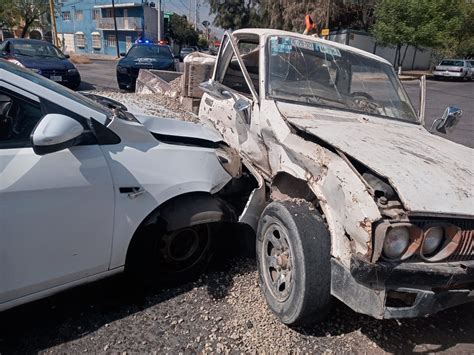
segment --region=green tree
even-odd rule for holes
[[[444,35],[444,40],[442,45],[438,50],[439,54],[444,57],[457,57],[474,58],[474,4],[467,1],[461,1],[458,8],[459,15],[458,20],[451,24],[453,27],[448,28]]]
[[[409,44],[418,48],[422,46],[437,48],[441,47],[446,42],[447,34],[454,29],[458,29],[462,22],[460,0],[379,0],[376,5],[375,10],[375,16],[376,20],[372,30],[372,32],[378,42],[385,45],[392,45],[396,46],[396,55],[394,65],[400,67],[404,61]],[[402,54],[402,47],[406,47],[405,48]]]
[[[191,25],[187,20],[186,16],[182,16],[175,14],[173,14],[170,19],[169,28],[169,35],[180,47],[185,44],[193,46],[197,45],[199,38],[199,34]]]
[[[210,6],[211,13],[216,14],[213,25],[226,29],[236,30],[237,29],[246,27],[250,27],[252,19],[257,11],[256,6],[260,1],[255,0],[207,0]]]
[[[13,9],[13,4],[14,4],[13,0],[0,0],[0,28],[8,28],[10,31],[17,23]]]

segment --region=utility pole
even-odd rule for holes
[[[158,38],[158,44],[163,38],[163,21],[162,4],[162,0],[158,0],[158,6],[157,10],[158,14],[158,21],[157,26],[158,24],[158,30],[157,34]]]
[[[198,27],[199,15],[199,6],[200,8],[199,0],[195,0],[195,15],[194,28],[196,31]]]
[[[60,48],[58,41],[58,38],[56,24],[55,15],[54,0],[49,0],[50,11],[51,21],[52,42],[56,47]]]
[[[116,42],[116,46],[117,58],[121,57],[120,56],[119,42],[117,26],[116,15],[115,6],[115,2],[116,1],[112,0],[112,7],[113,13],[114,27]]]
[[[188,22],[191,22],[192,16],[191,18],[192,14],[192,0],[189,0],[189,11]]]
[[[327,0],[327,4],[326,17],[326,21],[325,28],[329,28],[330,15],[331,1],[332,0]]]

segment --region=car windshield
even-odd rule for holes
[[[353,111],[412,122],[419,122],[409,99],[393,69],[389,64],[355,53],[337,48],[329,44],[288,36],[273,36],[269,38],[268,49],[269,54],[268,69],[268,94],[271,98]]]
[[[49,89],[61,95],[77,102],[94,110],[104,114],[111,118],[113,112],[104,106],[80,94],[68,89],[61,85],[55,82],[37,74],[30,70],[22,68],[19,66],[8,62],[0,58],[0,68],[40,85]]]
[[[135,46],[131,48],[127,55],[128,58],[136,59],[137,58],[168,58],[166,59],[172,58],[171,52],[167,46],[147,45],[138,45],[140,46]]]
[[[39,42],[26,42],[22,43],[16,42],[11,44],[11,50],[12,54],[27,56],[38,57],[44,57],[57,58],[64,59],[65,57],[59,50],[52,45],[46,42],[43,43]]]
[[[463,61],[459,60],[443,60],[440,64],[440,65],[445,66],[461,66],[461,68],[464,64]]]

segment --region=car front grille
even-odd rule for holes
[[[467,261],[474,260],[474,220],[452,218],[448,219],[418,219],[410,221],[414,224],[423,229],[434,224],[449,224],[454,225],[460,228],[461,234],[459,242],[456,248],[452,254],[442,261],[444,262],[459,261]],[[417,252],[407,260],[412,261],[418,261],[423,259],[421,257]]]
[[[66,70],[46,70],[42,69],[40,73],[46,76],[53,76],[51,75],[60,76],[64,76],[68,74],[68,71]]]

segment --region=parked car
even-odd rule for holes
[[[140,69],[150,69],[176,71],[174,57],[168,45],[163,45],[144,43],[140,43],[132,46],[128,52],[129,53],[120,53],[123,57],[118,63],[116,68],[117,82],[120,89],[127,90],[134,90],[139,72]]]
[[[197,49],[193,47],[182,47],[180,51],[179,58],[180,62],[183,62],[185,57],[192,53],[197,51]]]
[[[229,146],[239,151],[244,161],[264,178],[267,186],[266,205],[259,222],[256,247],[261,289],[269,307],[280,320],[287,324],[301,324],[319,321],[330,312],[331,295],[355,310],[379,319],[424,316],[456,305],[474,301],[474,150],[430,133],[423,125],[423,109],[417,114],[391,64],[384,59],[356,48],[309,36],[268,29],[244,29],[225,34],[212,79],[200,86],[204,91],[199,112],[200,121],[211,121]],[[463,112],[451,106],[432,126],[441,133],[454,128]]]
[[[435,79],[448,78],[472,80],[474,76],[474,70],[470,61],[462,59],[445,59],[440,62],[440,64],[434,68],[433,74]]]
[[[201,125],[149,116],[134,116],[118,102],[96,95],[83,96],[25,69],[0,59],[0,287],[0,311],[27,302],[47,296],[70,287],[102,278],[125,270],[135,279],[158,286],[194,276],[203,270],[210,258],[216,223],[237,221],[237,215],[244,221],[247,215],[252,216],[252,210],[234,201],[254,195],[255,183],[247,193],[232,190],[244,179],[255,180],[241,167],[239,157],[221,143],[221,135]],[[259,190],[264,192],[264,186],[260,185]]]
[[[47,78],[73,89],[78,88],[81,82],[81,78],[78,69],[68,60],[69,56],[63,54],[60,50],[50,43],[45,41],[39,40],[11,38],[4,41],[0,46],[1,57],[6,60],[18,65],[29,69]]]

